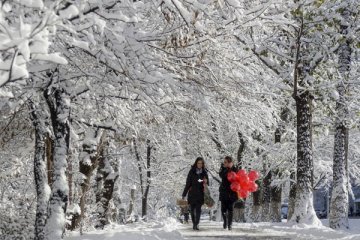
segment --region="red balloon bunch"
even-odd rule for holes
[[[258,185],[254,182],[259,178],[259,174],[257,171],[253,170],[249,171],[249,173],[246,172],[246,170],[242,169],[236,173],[232,171],[228,173],[227,177],[231,184],[230,186],[232,191],[237,192],[239,198],[246,198],[249,196],[250,192],[254,192],[258,190]]]

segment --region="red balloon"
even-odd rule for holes
[[[249,172],[248,176],[251,181],[257,181],[255,180],[259,179],[259,173],[257,171],[253,170]]]
[[[249,181],[245,182],[247,181],[245,181],[240,184],[241,188],[247,191],[248,191],[249,187]]]
[[[227,174],[227,178],[230,182],[234,182],[236,179],[236,173],[232,171]]]
[[[239,178],[239,182],[242,188],[245,188],[247,185],[249,181],[249,177],[246,175],[243,176]]]
[[[244,169],[242,169],[238,171],[237,174],[238,177],[241,178],[245,176],[247,176],[246,170]]]
[[[239,184],[236,182],[232,182],[234,183],[231,183],[230,187],[232,191],[237,192],[241,190],[241,188]]]
[[[256,192],[258,188],[258,186],[255,182],[251,181],[248,183],[248,188],[246,189],[250,192]]]
[[[244,199],[248,197],[249,196],[249,192],[245,190],[241,189],[238,193],[239,197]]]

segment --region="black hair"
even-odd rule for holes
[[[197,163],[200,161],[204,162],[203,163],[203,167],[201,168],[205,169],[205,162],[203,158],[201,157],[197,157],[193,165],[194,169],[195,168],[197,167]]]
[[[233,162],[233,158],[230,156],[225,156],[224,160],[225,160],[230,163],[231,162]]]

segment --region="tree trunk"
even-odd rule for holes
[[[47,204],[48,204],[50,188],[47,182],[46,166],[45,161],[45,140],[46,127],[43,121],[43,119],[38,112],[37,108],[33,102],[29,101],[30,115],[35,131],[35,144],[34,167],[34,173],[36,190],[37,202],[36,208],[35,231],[35,240],[45,240],[45,229],[47,217]]]
[[[135,192],[136,188],[134,186],[132,189],[131,187],[130,194],[130,200],[129,207],[127,215],[130,216],[133,214],[134,207],[135,201]]]
[[[305,91],[296,95],[297,127],[297,176],[296,193],[295,210],[293,215],[291,221],[298,223],[304,223],[317,225],[321,225],[321,223],[317,217],[314,210],[313,203],[312,182],[313,184],[313,162],[312,139],[312,120],[311,99],[311,95],[309,91]]]
[[[73,173],[72,156],[71,151],[70,149],[67,159],[68,168],[67,172],[67,176],[69,191],[69,198],[68,203],[69,205],[73,204]]]
[[[310,79],[312,72],[316,66],[316,64],[310,62],[309,58],[310,56],[309,49],[311,49],[310,43],[302,39],[307,34],[304,30],[304,16],[301,14],[295,17],[300,26],[297,32],[295,64],[294,69],[294,90],[293,95],[296,104],[297,122],[297,159],[296,194],[295,209],[292,217],[290,221],[298,223],[304,223],[318,226],[322,225],[315,213],[313,205],[313,195],[312,191],[313,179],[313,161],[312,138],[312,111],[311,107],[312,95],[308,89],[311,84],[308,80]]]
[[[262,207],[261,212],[261,221],[265,222],[269,222],[270,220],[270,211],[271,193],[271,183],[272,173],[270,170],[267,175],[264,177],[262,187],[261,203]]]
[[[54,142],[53,157],[54,163],[52,191],[50,198],[48,212],[48,217],[46,227],[46,239],[61,239],[65,225],[65,214],[68,203],[68,193],[69,191],[66,177],[67,163],[67,156],[69,147],[70,135],[70,126],[69,122],[70,112],[70,98],[62,88],[51,88],[50,90],[46,90],[44,93],[45,98],[49,107],[54,135]]]
[[[234,205],[234,221],[239,222],[246,222],[245,215],[246,198],[245,200],[237,201]],[[243,158],[245,150],[246,143],[244,137],[241,132],[238,132],[239,142],[240,142],[237,154],[237,165],[238,169],[244,168],[243,167]]]
[[[82,152],[80,156],[79,167],[79,172],[84,176],[82,181],[80,185],[81,189],[80,204],[80,214],[73,217],[70,230],[75,230],[81,223],[82,219],[84,219],[85,215],[86,196],[90,188],[91,178],[95,169],[97,168],[99,160],[99,154],[102,150],[104,143],[105,132],[103,133],[100,142],[97,144],[92,140],[98,138],[99,131],[94,131],[91,129],[89,129],[86,135],[85,139],[83,143],[83,148]],[[90,139],[90,141],[86,141],[86,139]]]
[[[331,209],[329,219],[329,224],[332,229],[349,229],[348,214],[348,206],[349,202],[348,197],[348,190],[349,184],[347,163],[348,149],[349,131],[347,123],[349,112],[348,107],[348,103],[346,96],[349,90],[348,85],[348,76],[351,66],[351,40],[348,36],[351,14],[350,9],[346,7],[343,10],[341,14],[345,21],[343,23],[340,27],[341,34],[346,41],[341,41],[339,49],[339,58],[338,62],[341,79],[337,86],[337,90],[339,94],[339,97],[336,103],[337,118],[335,122],[335,135],[334,144],[333,167],[333,186],[331,198]]]
[[[335,137],[334,155],[333,172],[333,187],[332,191],[330,208],[329,223],[330,227],[334,229],[349,229],[348,214],[348,182],[346,162],[346,156],[348,141],[348,129],[344,126],[338,126],[336,130]]]
[[[288,209],[287,218],[289,221],[292,217],[295,210],[296,192],[296,174],[295,172],[291,172],[290,177],[290,187],[289,196]]]
[[[221,156],[222,158],[225,153],[225,150],[219,138],[217,126],[215,120],[213,116],[209,116],[211,117],[211,128],[213,135],[211,136],[211,140],[213,141],[215,145],[217,150]]]
[[[48,184],[51,188],[52,187],[53,179],[53,156],[54,142],[52,137],[50,133],[46,133],[45,143],[46,149],[46,158],[47,170]]]
[[[255,182],[257,183],[259,187],[258,191],[252,193],[253,202],[251,214],[252,222],[260,222],[261,220],[261,206],[262,200],[261,202],[262,190],[261,182],[262,181],[258,180]]]
[[[151,163],[151,157],[152,159],[151,153],[152,147],[148,138],[146,142],[147,146],[147,151],[146,170],[146,174],[147,178],[146,185],[144,193],[142,197],[142,218],[145,219],[146,219],[147,214],[147,210],[148,204],[147,205],[149,191],[151,184],[151,169],[150,171]]]
[[[281,199],[282,187],[281,185],[279,186],[271,186],[271,192],[270,190],[271,195],[270,214],[270,221],[273,222],[281,222]],[[281,135],[283,134],[284,130],[284,124],[283,122],[279,124],[279,125],[275,132],[275,144],[281,142]],[[283,121],[286,121],[287,117],[287,110],[286,108],[282,110],[282,112],[281,116]],[[273,171],[276,174],[280,173],[278,169],[275,169],[277,170]]]
[[[252,199],[253,201],[251,214],[252,222],[260,222],[262,217],[262,202],[263,181],[264,180],[260,179],[256,181],[256,182],[259,187],[257,191],[252,193]],[[260,134],[258,131],[254,131],[252,134],[252,138],[260,143],[262,140],[261,132]],[[259,148],[258,147],[255,151],[256,156],[258,156],[258,157],[262,154],[263,150]]]
[[[126,222],[126,212],[123,202],[122,204],[121,196],[119,190],[119,184],[116,184],[115,187],[113,195],[113,201],[116,211],[114,216],[113,217],[113,221],[114,221],[120,224],[125,224]]]
[[[243,168],[243,158],[245,150],[246,144],[244,137],[241,132],[238,132],[238,135],[240,143],[239,146],[237,154],[237,167],[240,168],[238,169]]]
[[[272,186],[271,189],[271,196],[270,215],[270,221],[273,222],[281,222],[281,206],[282,190],[281,186]]]
[[[102,172],[105,167],[104,163],[105,162],[100,159],[99,160],[97,170],[96,179],[95,177],[96,182],[95,197],[96,204],[97,203],[99,203],[101,199],[102,195],[104,179],[103,178],[104,176]]]
[[[119,176],[118,171],[118,165],[116,161],[110,161],[108,152],[106,155],[104,149],[102,149],[99,154],[100,154],[99,161],[104,163],[103,164],[104,168],[101,169],[101,173],[103,176],[103,186],[100,200],[99,205],[99,220],[95,227],[98,228],[103,229],[105,225],[107,225],[109,222],[108,214],[110,209],[109,210],[109,205],[111,198],[112,200],[115,184]]]

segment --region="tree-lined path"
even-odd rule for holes
[[[351,225],[349,219],[360,217],[360,82],[359,78],[360,54],[360,0],[68,0],[2,0],[0,4],[0,239],[58,240],[76,234],[94,237],[100,234],[103,239],[110,233],[123,240],[132,226],[137,237],[144,231],[157,232],[156,227],[173,223],[176,228],[171,231],[161,230],[165,235],[190,238],[219,238],[223,237],[253,239],[293,237],[293,230],[314,228],[317,237],[329,239],[337,234],[356,233],[357,225]],[[232,200],[237,201],[234,214],[237,222],[247,222],[236,227],[232,233],[218,231],[218,223],[204,223],[202,232],[193,232],[175,224],[180,222],[178,201],[182,195],[187,175],[196,158],[204,158],[205,168],[197,172],[209,176],[209,192],[219,207],[219,168],[225,156],[230,156],[234,166],[242,172],[253,170],[259,172],[259,179],[248,184],[233,184]],[[102,231],[109,228],[117,231],[108,233]],[[322,223],[319,217],[329,219]],[[283,223],[285,216],[289,225]]]

